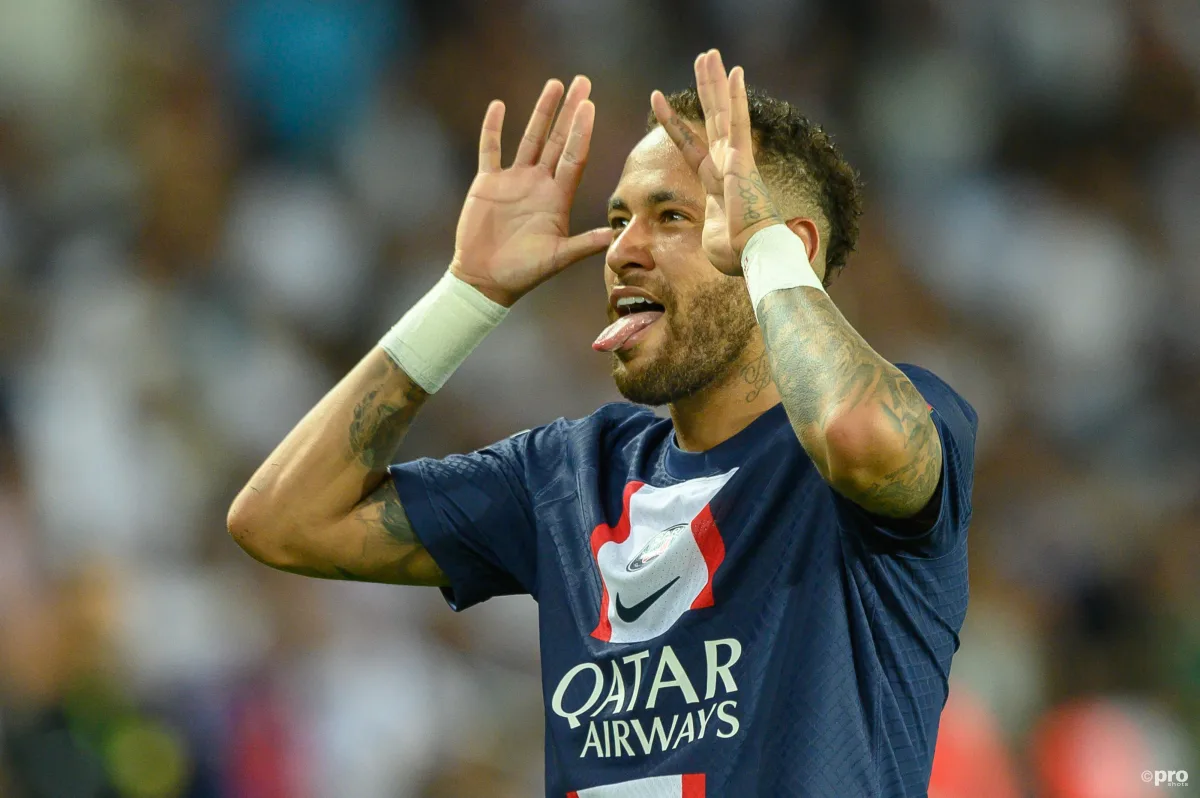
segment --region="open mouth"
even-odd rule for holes
[[[655,312],[662,313],[665,309],[662,305],[640,296],[633,296],[620,298],[616,304],[617,316],[622,317],[645,312]]]
[[[645,331],[663,316],[665,309],[663,305],[641,296],[626,296],[617,300],[615,307],[618,318],[600,333],[592,346],[595,351],[610,352],[630,348],[640,341]]]

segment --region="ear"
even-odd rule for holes
[[[821,242],[819,229],[813,220],[802,217],[795,217],[786,221],[786,226],[804,242],[808,259],[814,270],[822,280],[824,279],[825,265],[817,262],[818,253],[820,252]]]

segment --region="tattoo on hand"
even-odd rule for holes
[[[822,438],[834,419],[866,403],[874,403],[903,444],[905,465],[867,485],[856,485],[852,499],[874,513],[893,517],[907,517],[921,510],[932,495],[941,475],[942,456],[940,441],[925,399],[904,374],[877,354],[843,317],[829,297],[815,288],[771,292],[761,302],[760,316],[772,372],[800,441]],[[817,463],[823,474],[828,477],[828,463]]]
[[[772,218],[779,219],[773,205],[769,192],[759,172],[756,168],[748,177],[737,176],[738,184],[738,193],[743,203],[743,221],[748,225]]]
[[[691,146],[695,146],[695,137],[690,127],[677,115],[673,115],[670,120],[677,133],[686,145]]]
[[[765,349],[763,354],[741,369],[741,375],[747,384],[751,385],[751,389],[744,398],[747,403],[753,402],[772,381],[770,366]]]

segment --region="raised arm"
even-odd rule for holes
[[[381,348],[374,349],[309,412],[260,467],[234,501],[227,520],[230,534],[253,558],[281,570],[315,577],[426,585],[444,584],[444,576],[415,536],[386,471],[427,394],[408,377]]]
[[[229,533],[253,558],[281,570],[317,577],[422,585],[448,585],[448,580],[416,536],[387,472],[420,406],[518,298],[568,265],[606,248],[612,233],[605,228],[570,237],[568,230],[570,205],[586,162],[594,115],[587,78],[575,79],[556,122],[553,118],[565,91],[558,80],[546,83],[511,168],[502,169],[500,147],[504,105],[496,101],[489,106],[481,133],[479,171],[467,196],[457,229],[455,256],[443,281],[296,425],[236,497],[228,514]]]
[[[824,477],[839,492],[868,511],[881,516],[901,519],[916,516],[932,500],[942,472],[943,451],[927,402],[906,375],[872,349],[843,316],[825,293],[812,288],[800,287],[767,293],[758,308],[771,369],[791,422],[801,442]]]
[[[782,219],[756,166],[744,72],[737,66],[728,75],[716,50],[700,55],[695,64],[697,87],[705,114],[706,142],[694,134],[657,91],[651,100],[657,118],[699,175],[709,195],[708,211],[722,216],[717,225],[706,220],[704,246],[715,266],[726,273],[746,277],[763,335],[772,374],[797,437],[827,482],[837,491],[872,514],[904,520],[921,514],[934,497],[944,463],[941,442],[924,397],[902,372],[873,350],[842,315],[824,290],[812,264],[820,250],[818,226],[810,219]],[[749,242],[763,231],[775,237],[774,265],[766,271],[742,272]],[[780,268],[779,259],[783,249],[790,260]]]

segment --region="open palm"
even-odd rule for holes
[[[727,75],[719,53],[713,49],[699,56],[695,63],[697,89],[704,112],[707,143],[696,136],[689,125],[675,113],[662,93],[657,91],[652,94],[652,106],[656,117],[699,177],[707,195],[703,242],[706,255],[721,272],[732,275],[741,275],[740,253],[751,237],[763,228],[781,221],[755,163],[751,125],[743,70],[737,66]]]
[[[529,121],[512,166],[501,169],[501,137],[505,108],[498,100],[489,105],[481,131],[478,172],[469,190],[457,225],[455,254],[450,271],[496,301],[509,306],[534,287],[578,260],[606,249],[611,240],[611,230],[602,227],[573,237],[569,232],[570,209],[586,163],[594,121],[594,105],[587,99],[591,83],[583,76],[573,81],[556,123],[553,118],[563,95],[563,85],[557,80],[548,81]]]

